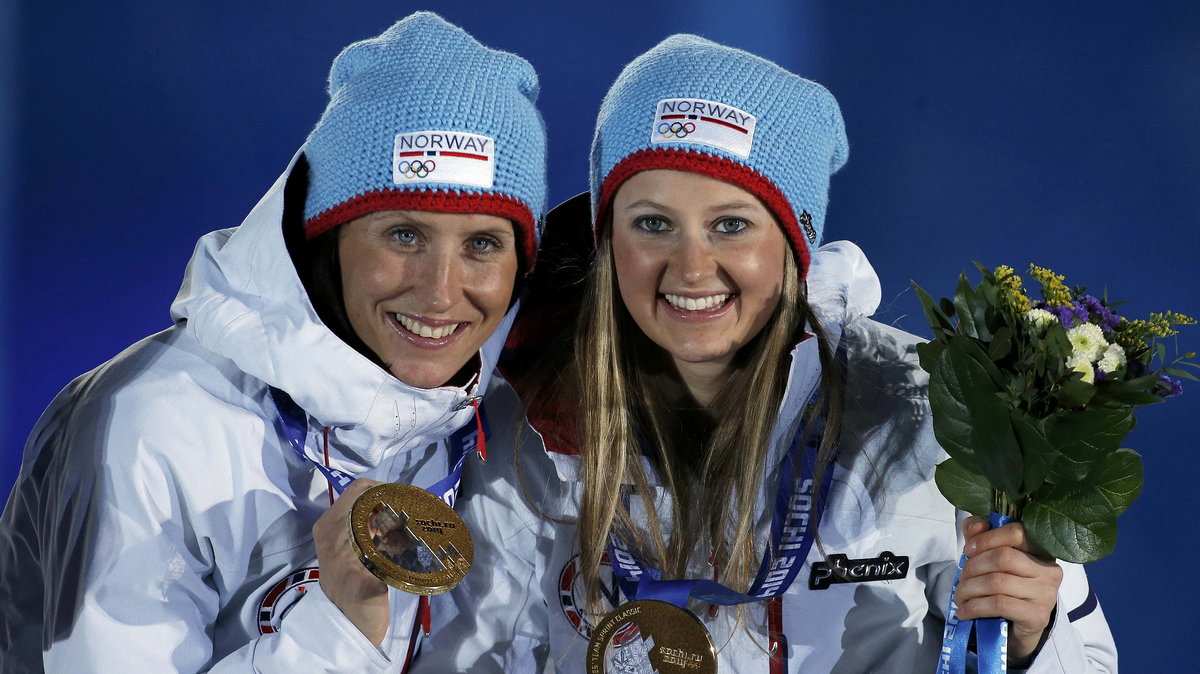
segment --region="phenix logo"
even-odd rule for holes
[[[907,576],[909,561],[908,556],[895,556],[889,551],[884,551],[878,558],[858,559],[849,559],[843,554],[834,554],[829,556],[829,563],[819,562],[813,564],[809,585],[811,590],[826,590],[831,584],[903,579]]]
[[[681,98],[658,101],[651,137],[651,143],[677,142],[698,143],[724,150],[743,158],[748,158],[752,144],[756,120],[755,115],[722,103],[700,99]]]
[[[417,182],[437,182],[491,188],[494,181],[495,155],[494,139],[484,136],[456,131],[421,131],[398,134],[395,139],[392,162],[394,184],[401,185]]]

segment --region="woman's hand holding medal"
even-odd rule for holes
[[[966,541],[964,552],[968,555],[957,589],[958,617],[963,620],[990,617],[1001,617],[1012,621],[1008,645],[1009,666],[1018,666],[1029,661],[1039,646],[1048,627],[1056,604],[1063,571],[1052,558],[1029,538],[1022,523],[1012,523],[993,529],[981,517],[973,516],[964,521],[963,530]]]
[[[320,573],[320,587],[326,595],[374,645],[379,646],[382,642],[390,622],[390,610],[388,600],[388,587],[365,567],[353,547],[347,531],[347,524],[353,504],[361,494],[380,482],[361,478],[353,481],[312,527]]]

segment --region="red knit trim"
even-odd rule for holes
[[[790,203],[776,185],[769,179],[751,168],[729,159],[694,151],[670,148],[672,149],[644,149],[629,155],[616,164],[603,181],[595,215],[597,240],[600,235],[607,209],[618,188],[634,174],[643,171],[659,169],[686,171],[703,175],[730,183],[745,189],[757,197],[778,217],[789,242],[799,258],[799,281],[805,280],[810,263],[809,248]]]
[[[537,246],[533,214],[527,205],[512,196],[490,193],[462,192],[447,190],[405,190],[389,188],[369,191],[351,198],[309,219],[305,224],[306,237],[310,240],[337,226],[375,211],[388,210],[406,210],[464,214],[482,213],[510,219],[516,224],[521,242],[525,273],[530,272],[536,257]]]

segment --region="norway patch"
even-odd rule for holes
[[[403,185],[418,183],[446,183],[485,188],[492,188],[494,181],[495,155],[494,139],[488,137],[469,133],[449,131],[421,131],[398,134],[395,139],[392,165],[394,185]]]
[[[258,611],[258,626],[260,635],[278,633],[283,616],[298,602],[303,598],[310,584],[319,582],[319,569],[315,567],[306,567],[290,574],[279,581],[268,591],[260,603]]]
[[[598,614],[587,609],[586,594],[582,577],[579,555],[572,557],[565,565],[560,575],[559,588],[560,603],[565,617],[579,634],[586,639],[590,639],[592,631],[598,622],[610,611],[626,601],[617,578],[613,574],[609,556],[606,552],[602,557],[599,569],[601,598],[603,606]]]
[[[699,99],[679,98],[658,101],[651,133],[651,143],[679,142],[704,144],[727,151],[745,159],[750,153],[757,119],[749,113],[721,103]]]
[[[849,559],[843,554],[830,554],[828,562],[822,561],[813,564],[809,584],[809,590],[826,590],[831,584],[903,579],[907,576],[910,559],[906,556],[896,556],[889,551],[883,551],[879,557],[864,559]]]

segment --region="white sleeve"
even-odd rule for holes
[[[238,622],[239,614],[222,615],[219,570],[213,544],[195,532],[195,521],[204,517],[168,468],[145,446],[120,454],[138,457],[131,464],[111,457],[113,438],[99,439],[84,429],[50,423],[36,428],[0,526],[0,670],[23,671],[221,672],[401,672],[412,635],[416,598],[395,592],[387,654],[371,644],[316,586],[283,618],[279,632],[242,643],[219,644],[222,638],[242,640],[243,629],[230,630],[239,637],[221,635],[218,624]],[[239,611],[243,603],[234,599],[227,610]],[[229,654],[214,662],[217,653]]]
[[[1098,673],[1115,674],[1117,670],[1117,656],[1115,644],[1095,593],[1091,589],[1082,566],[1060,561],[1064,574],[1050,632],[1045,642],[1028,670],[1029,674],[1074,673]]]
[[[111,483],[123,481],[115,469],[103,474],[89,516],[91,544],[82,550],[85,559],[77,561],[52,553],[53,565],[81,569],[81,577],[46,585],[47,600],[62,603],[69,593],[77,595],[78,606],[70,631],[52,642],[43,654],[46,671],[98,671],[217,672],[386,672],[393,662],[367,640],[340,610],[329,601],[316,583],[282,620],[279,632],[252,640],[213,663],[220,602],[214,581],[214,549],[190,531],[188,511],[171,489],[149,471],[130,471],[131,482],[141,482],[141,489],[112,488]],[[404,644],[394,644],[402,663],[412,619],[393,628],[405,630]]]

